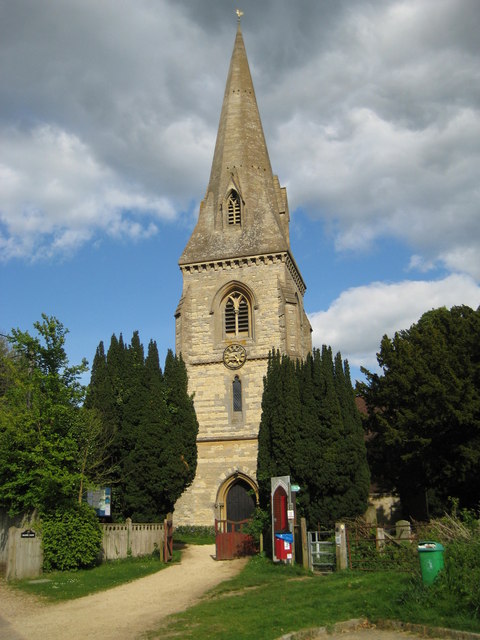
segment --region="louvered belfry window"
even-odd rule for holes
[[[248,336],[250,332],[250,310],[248,301],[242,293],[235,291],[229,295],[225,305],[225,333],[230,336]]]
[[[241,225],[241,216],[240,197],[236,191],[232,191],[229,196],[227,202],[228,225]]]

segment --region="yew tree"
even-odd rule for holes
[[[383,337],[377,358],[382,373],[364,372],[367,381],[358,387],[366,402],[369,414],[367,424],[370,433],[369,446],[369,457],[375,476],[398,491],[406,515],[422,518],[440,513],[449,507],[449,498],[457,498],[462,507],[475,507],[479,505],[478,480],[480,473],[480,308],[475,311],[467,306],[458,306],[451,309],[441,308],[429,311],[407,330],[397,332],[393,338]]]
[[[192,481],[196,473],[198,424],[192,398],[189,394],[186,368],[182,359],[168,352],[163,374],[160,366],[156,342],[150,341],[146,358],[138,333],[134,332],[130,344],[125,344],[122,337],[118,339],[113,334],[107,355],[101,342],[98,347],[94,360],[86,404],[89,409],[95,408],[112,439],[105,465],[112,469],[113,517],[118,520],[129,517],[138,522],[162,520]]]
[[[369,487],[369,476],[363,432],[346,363],[338,353],[334,364],[331,348],[324,346],[321,351],[316,349],[302,362],[296,362],[277,352],[270,353],[262,400],[262,413],[258,442],[257,477],[260,485],[262,506],[267,507],[271,476],[290,475],[291,481],[300,485],[300,492],[297,497],[298,514],[305,516],[310,526],[329,525],[337,519],[359,515],[366,510]]]

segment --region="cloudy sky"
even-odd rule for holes
[[[182,288],[177,262],[192,229],[207,185],[224,88],[236,29],[235,2],[225,0],[0,0],[0,334],[16,327],[29,330],[43,312],[58,317],[70,331],[67,346],[72,364],[85,357],[91,362],[98,343],[122,332],[127,342],[137,328],[144,343],[156,339],[162,356],[174,343],[174,313]],[[273,169],[289,193],[292,250],[308,287],[305,299],[316,345],[329,344],[350,360],[355,377],[360,365],[373,369],[381,335],[407,328],[431,307],[480,304],[480,0],[242,0],[242,28]]]

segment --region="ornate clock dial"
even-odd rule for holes
[[[246,350],[242,345],[238,344],[231,344],[226,347],[223,353],[223,361],[226,367],[233,369],[237,369],[243,366],[245,362],[246,358]]]

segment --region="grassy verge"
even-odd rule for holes
[[[204,545],[215,544],[215,534],[214,527],[200,526],[180,526],[175,528],[174,535],[174,544],[180,546],[187,544],[200,545]]]
[[[151,574],[170,566],[151,556],[139,558],[130,558],[123,560],[110,561],[92,569],[64,572],[53,572],[43,574],[39,580],[24,580],[12,583],[13,586],[23,591],[43,598],[53,602],[78,598],[117,586]],[[179,552],[175,550],[173,560],[178,561],[180,556]]]
[[[183,613],[169,619],[168,626],[164,626],[156,633],[150,634],[148,638],[194,638],[198,640],[243,640],[274,639],[288,632],[304,628],[328,625],[353,618],[366,617],[373,621],[380,619],[392,619],[480,632],[480,621],[459,613],[448,595],[435,594],[422,586],[419,577],[392,571],[371,573],[347,571],[324,577],[313,577],[296,568],[274,566],[264,558],[253,558],[239,576],[219,586],[200,604]]]

